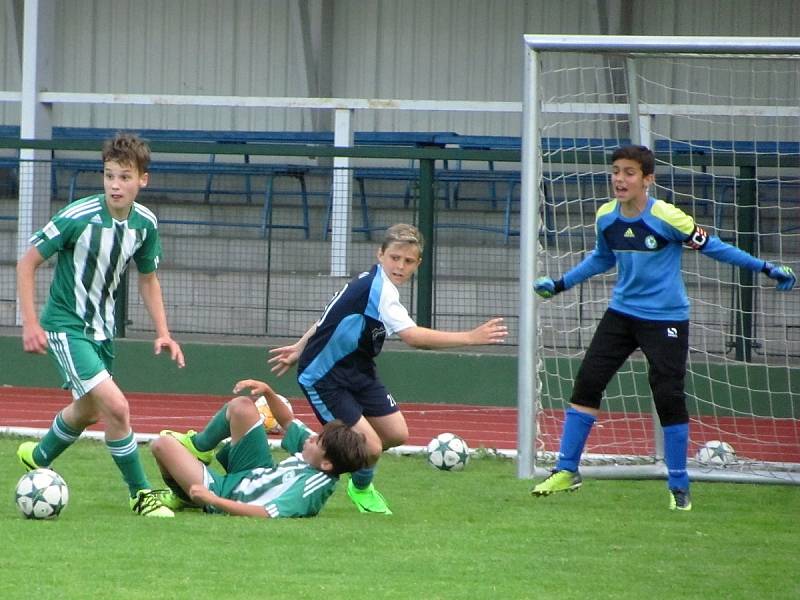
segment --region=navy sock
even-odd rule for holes
[[[688,423],[663,427],[664,439],[664,458],[668,471],[668,485],[669,489],[674,489],[689,490],[689,479],[686,467],[687,463],[687,455],[689,431]]]
[[[355,487],[360,489],[364,489],[368,487],[374,478],[374,468],[364,468],[353,472],[351,475],[351,479]]]
[[[559,457],[557,462],[556,469],[577,472],[582,452],[592,427],[596,420],[594,416],[588,413],[582,412],[571,407],[566,410],[566,414],[560,446]]]

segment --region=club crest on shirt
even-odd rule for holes
[[[644,241],[646,247],[651,250],[657,248],[658,243],[657,242],[657,241],[653,235],[647,235]]]

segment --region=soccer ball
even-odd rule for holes
[[[469,448],[464,439],[457,435],[448,432],[439,434],[428,443],[426,450],[427,460],[430,465],[438,469],[448,471],[459,471],[464,469],[469,460]]]
[[[733,463],[736,459],[736,454],[734,449],[729,443],[718,440],[710,440],[701,447],[696,454],[696,460],[700,463],[705,465],[722,466]]]
[[[16,486],[15,498],[18,509],[26,518],[35,519],[49,519],[57,517],[66,506],[68,502],[69,494],[67,485],[61,476],[52,469],[40,468],[31,471],[22,476]]]
[[[283,431],[270,409],[266,399],[264,396],[260,396],[254,403],[262,417],[264,426],[268,434],[279,434]],[[291,409],[291,406],[288,400],[283,396],[279,394],[276,394],[283,403]]]

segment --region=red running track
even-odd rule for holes
[[[407,403],[401,406],[410,430],[409,446],[423,446],[438,433],[450,431],[462,436],[472,448],[488,448],[502,450],[516,450],[517,426],[516,408],[467,405]],[[769,461],[800,462],[800,421],[789,419],[718,418],[693,419],[691,426],[693,448],[711,439],[722,439],[732,444],[740,457]],[[162,429],[186,430],[200,429],[228,398],[221,396],[136,393],[126,393],[131,407],[131,421],[135,433],[156,433]],[[56,412],[72,400],[67,391],[49,388],[6,387],[0,387],[0,426],[45,429],[49,427]],[[652,421],[650,415],[626,416],[619,413],[603,413],[593,429],[586,452],[601,454],[650,454],[652,447]],[[545,411],[539,421],[540,438],[546,450],[557,451],[563,416],[563,411]],[[304,399],[292,399],[291,403],[296,416],[317,430],[318,422]]]
[[[425,445],[438,433],[452,431],[464,437],[470,446],[513,450],[516,446],[516,410],[511,408],[433,404],[406,404],[402,408],[410,430],[409,445]],[[163,429],[184,430],[201,429],[229,397],[204,395],[125,393],[130,403],[132,428],[137,433],[157,433]],[[67,391],[48,388],[32,388],[2,387],[0,391],[0,426],[23,427],[45,429],[49,427],[55,414],[72,399]],[[319,430],[319,424],[305,399],[292,399],[291,404],[296,416],[314,429]],[[90,427],[91,430],[103,430],[100,424]]]

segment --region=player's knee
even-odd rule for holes
[[[603,382],[593,380],[584,376],[577,378],[574,384],[572,393],[570,403],[597,410],[601,407],[602,396],[605,385]]]
[[[151,442],[150,447],[151,452],[157,459],[163,456],[165,448],[168,444],[168,439],[164,436],[160,436]]]
[[[381,440],[368,439],[366,445],[367,456],[369,464],[374,464],[380,457],[384,449],[383,444]]]
[[[662,427],[688,423],[689,421],[689,415],[686,407],[685,396],[681,393],[673,393],[665,395],[658,395],[654,394],[654,399],[659,421]]]
[[[104,417],[107,422],[116,424],[119,426],[128,426],[130,422],[130,410],[127,401],[123,398],[119,399],[115,398],[114,400],[104,402],[102,412]]]
[[[580,406],[596,410],[600,409],[602,398],[602,391],[595,391],[598,389],[590,386],[576,384],[573,389],[573,392],[570,399],[570,404],[574,404]]]
[[[234,398],[228,402],[227,409],[228,422],[236,422],[249,421],[259,418],[258,410],[254,402],[250,397],[240,396]]]
[[[160,436],[150,443],[150,450],[156,460],[160,466],[169,465],[170,463],[169,457],[174,455],[178,452],[182,451],[186,452],[178,440],[169,436]]]
[[[382,450],[386,450],[395,447],[405,444],[408,440],[409,434],[407,427],[403,427],[393,431],[387,436],[382,439]]]

